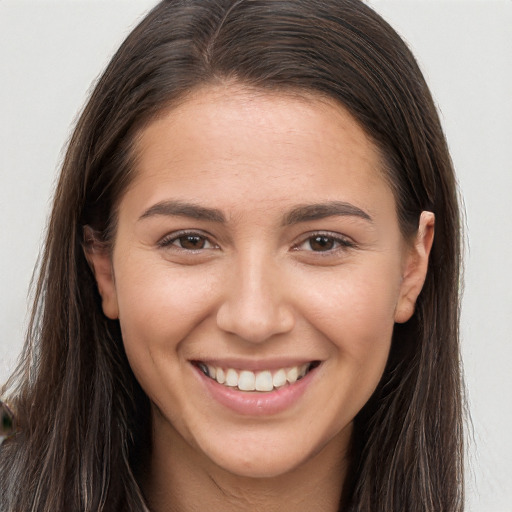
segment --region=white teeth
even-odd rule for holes
[[[221,368],[217,368],[215,378],[219,384],[224,384],[226,378],[224,370]]]
[[[243,391],[255,391],[255,382],[256,378],[254,373],[250,371],[241,371],[238,380],[238,388]]]
[[[299,370],[297,367],[293,367],[287,371],[286,375],[287,381],[291,384],[295,383],[297,381],[299,374]]]
[[[236,370],[232,368],[225,369],[200,362],[199,361],[198,367],[211,378],[215,380],[220,384],[230,387],[237,388],[241,391],[251,391],[268,392],[274,389],[279,389],[287,384],[293,384],[306,375],[311,366],[309,363],[298,366],[278,369],[273,372],[270,370],[265,370],[257,372],[246,370]]]
[[[210,365],[207,365],[208,369],[209,375],[211,378],[216,379],[216,368]]]
[[[255,381],[255,389],[258,391],[272,391],[273,387],[274,387],[272,375],[270,371],[262,371],[257,374]]]
[[[226,375],[225,384],[230,387],[234,387],[238,386],[238,376],[237,372],[233,369],[228,369]]]
[[[287,381],[286,377],[286,373],[284,369],[280,369],[274,374],[273,379],[273,386],[277,388],[279,388],[285,385]]]

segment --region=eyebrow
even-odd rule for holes
[[[284,218],[283,225],[290,225],[315,220],[321,219],[333,216],[348,216],[357,217],[370,222],[374,222],[369,214],[353,204],[341,201],[331,201],[326,203],[312,204],[299,206],[290,211]]]
[[[171,200],[157,203],[149,208],[140,216],[139,221],[150,217],[159,215],[168,216],[180,216],[187,217],[199,220],[203,220],[220,223],[224,223],[226,220],[224,215],[220,210],[201,206],[190,203],[179,201]]]
[[[366,221],[373,222],[369,214],[353,204],[341,201],[329,201],[331,202],[301,205],[294,208],[284,216],[283,225],[291,225],[309,221],[321,219],[333,216],[351,216],[360,218]],[[221,210],[201,206],[191,203],[175,200],[169,200],[157,203],[146,210],[138,219],[141,220],[151,217],[160,215],[165,216],[179,216],[219,223],[226,223],[226,218]]]

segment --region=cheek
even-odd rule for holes
[[[201,273],[191,267],[187,268],[171,268],[167,262],[161,261],[151,264],[146,261],[127,258],[116,267],[116,286],[119,309],[119,320],[126,354],[131,367],[137,379],[154,402],[159,403],[159,389],[179,389],[174,381],[184,363],[183,350],[188,343],[182,343],[210,314],[214,306],[213,291],[216,286],[215,278],[208,273]]]
[[[119,308],[119,317],[125,342],[129,342],[134,335],[152,342],[177,343],[187,332],[190,325],[199,323],[210,313],[212,292],[215,287],[215,278],[204,272],[198,272],[191,267],[172,267],[165,261],[149,264],[135,260],[124,263],[116,273],[116,286]],[[136,269],[133,273],[130,269]]]
[[[318,281],[309,298],[308,317],[309,322],[330,340],[334,348],[361,366],[366,365],[371,359],[387,359],[394,323],[394,313],[400,289],[400,274],[395,265],[377,265],[358,268],[354,266],[332,274],[320,287]]]
[[[186,347],[187,343],[181,344],[210,315],[215,303],[213,292],[217,285],[215,276],[207,272],[199,272],[192,267],[173,267],[166,261],[149,262],[142,256],[135,255],[131,257],[125,257],[116,265],[116,288],[119,307],[119,318],[125,350],[131,367],[137,379],[152,401],[164,411],[168,402],[179,403],[183,402],[183,396],[172,390],[182,390],[179,376],[186,361],[182,347]],[[178,424],[181,418],[177,417],[173,420]],[[181,407],[187,407],[186,401]]]

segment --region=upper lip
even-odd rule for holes
[[[216,359],[210,358],[199,358],[191,360],[192,363],[202,363],[216,367],[225,368],[230,368],[242,370],[256,371],[271,370],[277,370],[283,368],[288,368],[298,366],[318,361],[320,359],[310,358],[289,358],[267,359],[257,359],[236,358],[230,357],[228,358]]]

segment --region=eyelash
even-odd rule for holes
[[[158,242],[158,246],[162,248],[166,248],[173,247],[177,249],[177,250],[195,253],[205,250],[214,249],[218,248],[218,245],[212,242],[209,237],[199,232],[193,231],[183,231],[181,232],[173,233],[165,237]],[[175,244],[177,241],[186,239],[187,238],[198,238],[212,246],[207,248],[201,247],[198,249],[189,249]]]
[[[304,250],[324,255],[331,255],[340,251],[355,247],[356,245],[353,241],[336,233],[324,232],[314,232],[309,234],[299,243],[293,245],[292,250],[297,251]],[[182,232],[173,233],[165,237],[158,242],[158,246],[162,248],[175,247],[177,250],[196,253],[205,250],[216,249],[220,247],[217,244],[213,243],[209,237],[199,232],[193,231],[180,231]],[[201,247],[196,249],[184,248],[174,243],[187,238],[198,238],[211,247]],[[314,250],[311,245],[312,240],[322,238],[334,246],[324,250]],[[302,245],[309,243],[310,249],[301,249]]]
[[[340,251],[344,251],[348,249],[356,247],[356,245],[352,240],[337,233],[323,232],[314,232],[307,235],[301,242],[294,245],[293,249],[297,251],[304,250],[300,247],[309,242],[310,248],[305,250],[326,256],[334,254]],[[314,250],[311,246],[312,240],[322,238],[333,244],[335,246],[324,250]]]

